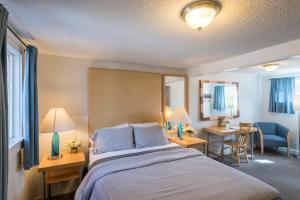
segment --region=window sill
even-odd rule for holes
[[[23,143],[24,138],[23,137],[19,137],[17,138],[11,139],[9,142],[9,150],[13,149],[15,146],[19,146],[20,145],[21,146],[22,141]]]
[[[17,137],[19,138],[15,138],[9,141],[9,160],[14,159],[15,159],[15,157],[20,151],[22,147],[22,142],[24,141],[23,137]]]

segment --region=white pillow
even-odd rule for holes
[[[157,126],[160,124],[156,122],[152,122],[150,123],[146,123],[134,124],[130,124],[131,126],[136,127],[148,127]]]
[[[97,129],[94,134],[91,135],[90,138],[91,147],[93,148],[94,145],[93,145],[95,138],[97,132],[101,130],[102,129]],[[130,124],[128,123],[123,123],[125,124],[121,124],[111,127],[106,127],[109,128],[126,128],[130,126]]]
[[[156,146],[160,146],[169,144],[168,140],[164,133],[164,129],[161,126],[157,125],[156,126],[144,127],[134,127],[134,134],[135,144],[136,148],[142,148]]]
[[[93,153],[96,154],[108,152],[109,152],[132,149],[134,148],[133,132],[133,128],[129,126],[128,127],[120,128],[103,128],[96,132],[93,143]]]

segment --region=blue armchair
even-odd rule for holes
[[[261,147],[261,151],[262,155],[264,152],[264,148],[267,147],[271,148],[286,147],[287,149],[288,156],[290,155],[291,137],[291,132],[285,127],[277,123],[269,122],[258,122],[253,125],[258,129],[259,135],[259,139],[256,135],[256,144]]]

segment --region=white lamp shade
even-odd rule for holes
[[[186,108],[181,107],[177,107],[170,117],[169,120],[169,121],[177,123],[181,123],[179,122],[186,124],[191,124],[192,122],[190,118],[185,109]]]
[[[66,131],[70,130],[75,129],[75,125],[70,117],[64,108],[54,108],[50,109],[45,117],[42,122],[41,128],[41,132],[47,133],[58,132]]]
[[[172,114],[172,109],[168,106],[166,106],[165,110],[165,114],[167,121],[169,119]]]
[[[299,111],[300,111],[300,95],[295,95],[294,98],[294,110]]]

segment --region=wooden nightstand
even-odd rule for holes
[[[48,160],[48,155],[44,155],[38,167],[38,172],[42,172],[43,174],[43,199],[45,200],[46,198],[46,190],[48,190],[48,197],[50,200],[51,196],[51,184],[73,179],[79,179],[80,183],[81,179],[82,170],[86,163],[85,157],[83,152],[73,153],[63,152],[63,156],[61,159],[53,160]]]
[[[179,145],[183,147],[188,148],[196,147],[200,145],[204,145],[203,146],[205,152],[203,153],[207,154],[207,144],[208,144],[207,140],[202,139],[200,138],[187,136],[183,136],[183,138],[182,140],[176,137],[170,137],[169,139],[170,141]]]

